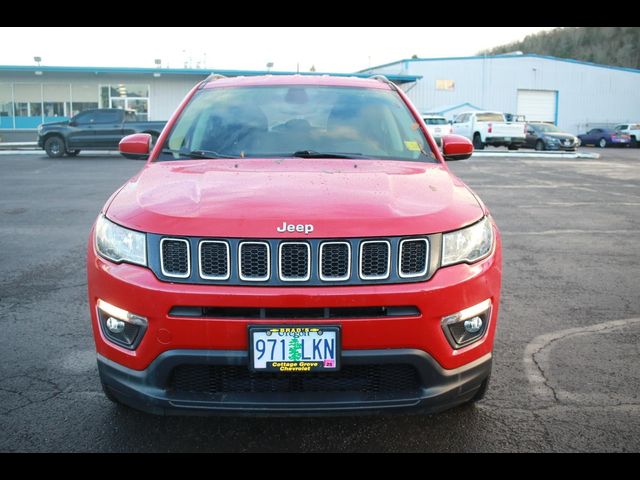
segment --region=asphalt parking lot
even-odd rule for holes
[[[640,247],[640,150],[606,149],[600,159],[478,158],[450,164],[453,171],[475,189],[492,211],[503,233],[504,263],[502,307],[496,342],[493,382],[485,400],[475,406],[465,406],[434,416],[396,416],[309,418],[154,417],[111,404],[100,391],[86,301],[85,251],[90,225],[108,196],[143,164],[116,156],[90,155],[53,160],[43,155],[0,155],[0,447],[0,451],[592,451],[640,451]]]

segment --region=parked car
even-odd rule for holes
[[[593,145],[602,148],[613,146],[630,146],[631,142],[631,138],[629,134],[619,132],[615,130],[607,128],[595,128],[590,130],[585,134],[578,135],[582,145]]]
[[[436,115],[423,115],[422,118],[426,125],[427,129],[434,138],[439,146],[441,143],[441,138],[445,135],[452,134],[452,129],[451,125],[444,116]]]
[[[454,120],[452,127],[453,133],[460,135],[472,140],[474,148],[478,150],[484,149],[485,145],[498,146],[506,146],[511,150],[516,150],[525,144],[525,133],[526,125],[522,123],[507,122],[503,113],[484,111],[474,111],[459,114]]]
[[[116,150],[121,139],[127,135],[134,133],[149,133],[154,140],[158,138],[166,122],[162,121],[150,121],[142,122],[137,120],[136,112],[132,110],[112,109],[94,109],[80,112],[69,120],[42,124],[38,128],[38,146],[46,151],[48,156],[54,158],[62,157],[64,155],[75,156],[79,154],[81,150]]]
[[[489,381],[501,286],[501,251],[499,231],[483,202],[446,167],[445,161],[469,158],[473,150],[470,140],[452,134],[442,137],[442,151],[433,145],[404,92],[385,79],[281,75],[206,79],[188,94],[152,151],[148,134],[133,134],[119,142],[122,153],[149,157],[144,167],[109,199],[96,219],[88,246],[88,297],[101,381],[107,398],[153,413],[248,413],[308,414],[409,409],[433,412],[482,398]]]
[[[574,151],[580,144],[580,140],[575,136],[562,130],[553,124],[532,122],[527,124],[527,132],[525,146],[529,148],[534,148],[539,151],[548,150],[559,150]]]
[[[629,135],[631,139],[631,146],[636,147],[640,147],[640,123],[628,123],[624,124],[616,125],[615,130],[618,132]]]

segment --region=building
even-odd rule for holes
[[[613,126],[619,123],[640,121],[640,70],[594,64],[580,61],[530,54],[506,54],[508,55],[446,58],[407,59],[367,69],[361,73],[381,74],[389,76],[402,75],[419,77],[417,81],[403,86],[408,95],[422,113],[441,113],[450,119],[460,111],[483,109],[523,115],[530,121],[551,122],[572,133],[580,133],[595,126]]]
[[[122,108],[135,110],[140,120],[167,120],[190,89],[213,72],[209,69],[131,68],[38,66],[0,66],[0,136],[8,138],[8,133],[19,131],[34,132],[40,123],[67,119],[81,111],[94,108]],[[283,72],[215,70],[219,74],[227,76],[245,76],[271,74],[293,74],[297,72]],[[419,77],[408,75],[391,75],[389,79],[401,85],[415,82]],[[329,75],[366,77],[370,74],[352,74],[337,73]],[[324,73],[313,73],[320,76]]]

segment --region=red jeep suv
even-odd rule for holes
[[[476,195],[448,170],[445,160],[467,159],[473,151],[469,140],[453,135],[443,136],[441,152],[403,91],[383,77],[366,78],[296,75],[228,78],[212,76],[195,87],[185,98],[152,149],[149,134],[135,134],[121,140],[120,149],[125,156],[149,158],[143,169],[108,199],[92,230],[88,247],[88,293],[101,382],[107,398],[152,413],[242,412],[288,414],[419,409],[430,413],[481,398],[489,382],[501,284],[500,236],[491,215]]]

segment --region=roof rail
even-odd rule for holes
[[[385,76],[380,74],[375,74],[368,77],[371,79],[384,83],[397,90],[397,86]]]
[[[210,82],[221,79],[228,78],[227,76],[220,74],[214,73],[212,73],[200,83],[199,88],[202,88]]]

